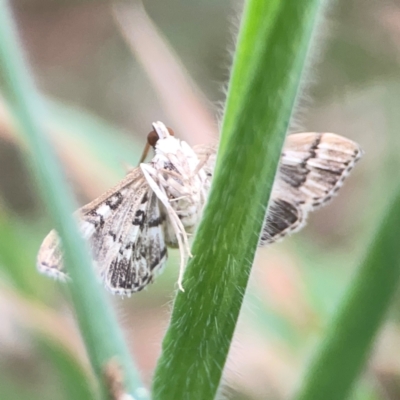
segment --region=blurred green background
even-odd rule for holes
[[[332,3],[318,29],[316,44],[292,125],[292,131],[329,131],[338,133],[359,142],[366,153],[339,195],[330,205],[312,215],[306,229],[281,243],[258,252],[248,292],[224,376],[223,391],[227,399],[287,399],[295,389],[345,287],[355,270],[397,185],[400,144],[396,129],[400,121],[397,105],[400,94],[399,58],[400,42],[400,3],[387,0],[341,0]],[[130,2],[123,12],[113,12],[109,2],[87,1],[13,0],[13,6],[25,50],[40,89],[48,100],[52,115],[47,123],[48,132],[63,163],[66,175],[82,205],[121,179],[127,164],[136,166],[152,121],[161,120],[173,128],[178,136],[193,144],[208,142],[217,134],[239,18],[240,2],[224,0],[198,2],[169,0],[160,1]],[[25,151],[2,99],[0,113],[0,399],[92,399],[92,380],[84,351],[61,285],[35,273],[35,256],[41,240],[52,227],[24,164]],[[149,384],[167,324],[177,276],[177,254],[171,250],[169,267],[148,290],[123,300],[112,297],[133,355],[141,370],[144,381]],[[395,304],[374,348],[373,354],[353,395],[354,399],[400,399],[400,307]]]

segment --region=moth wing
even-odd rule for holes
[[[297,231],[302,228],[309,212],[327,203],[338,191],[354,166],[362,155],[362,150],[358,144],[344,137],[331,133],[300,133],[288,135],[282,154],[279,167],[272,191],[270,204],[265,223],[260,240],[260,245],[272,243],[293,232]]]
[[[342,136],[331,133],[299,133],[288,136],[282,153],[279,167],[271,195],[271,199],[264,226],[260,239],[260,246],[277,241],[287,235],[301,229],[304,225],[309,212],[327,203],[338,191],[356,163],[361,157],[363,152],[358,144]],[[195,146],[194,149],[199,158],[206,160],[204,167],[211,179],[215,165],[217,145],[209,146]]]
[[[122,295],[127,295],[141,290],[153,281],[154,277],[161,271],[165,264],[167,259],[167,249],[165,244],[163,224],[166,219],[166,215],[161,210],[157,196],[151,190],[148,197],[136,213],[136,217],[127,235],[123,239],[118,252],[112,261],[105,280],[106,286],[111,292]]]
[[[83,238],[88,240],[94,261],[102,277],[118,252],[120,238],[126,235],[134,218],[135,210],[150,190],[140,168],[135,168],[118,184],[90,203],[81,208],[74,214],[78,221],[78,226]],[[38,252],[37,265],[39,271],[64,281],[67,277],[63,263],[60,239],[56,231],[52,230],[44,240]]]
[[[37,267],[40,272],[57,279],[64,281],[67,279],[67,275],[66,275],[62,265],[62,254],[60,242],[60,238],[55,230],[52,230],[45,238],[42,243],[39,250],[37,258]]]

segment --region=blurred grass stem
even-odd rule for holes
[[[32,78],[24,61],[22,51],[18,42],[16,30],[7,0],[0,0],[0,76],[4,92],[13,115],[28,146],[31,166],[50,214],[63,241],[66,265],[73,281],[70,287],[74,308],[90,360],[98,379],[102,383],[105,364],[116,358],[122,367],[127,389],[137,399],[148,399],[133,364],[111,308],[107,302],[93,270],[90,259],[75,223],[71,217],[71,212],[76,206],[66,185],[58,162],[43,130],[46,119],[46,111],[41,97],[36,89]]]
[[[342,400],[348,397],[353,384],[361,370],[370,352],[373,341],[388,311],[391,301],[397,290],[400,278],[400,247],[398,243],[399,238],[400,214],[400,190],[392,204],[388,207],[381,225],[368,249],[366,256],[343,298],[331,323],[327,330],[327,334],[311,365],[295,399],[300,400],[312,400],[316,399],[333,400]]]
[[[294,105],[320,2],[316,0],[290,1],[268,0],[250,0],[245,3],[228,93],[217,164],[209,199],[192,248],[193,258],[187,266],[183,284],[185,292],[179,292],[175,301],[171,322],[163,342],[162,354],[157,365],[153,388],[154,400],[213,399],[216,395],[246,288],[269,198],[292,110]]]

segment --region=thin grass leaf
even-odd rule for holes
[[[153,387],[153,399],[213,399],[217,391],[246,288],[277,166],[297,91],[319,5],[317,0],[292,1],[248,0],[242,20],[229,90],[217,166],[209,200],[192,249],[194,257],[188,265],[183,284],[185,291],[177,294],[171,322],[163,342],[163,351],[157,366]]]
[[[312,400],[316,399],[333,400],[342,400],[348,397],[349,393],[369,354],[374,340],[387,312],[400,281],[400,249],[399,245],[400,225],[400,192],[398,192],[396,199],[388,209],[381,226],[368,249],[365,259],[343,298],[329,327],[325,338],[313,361],[295,400]]]
[[[8,4],[5,0],[0,0],[0,79],[11,110],[31,151],[30,156],[32,170],[38,182],[46,204],[63,241],[65,260],[73,282],[70,286],[73,303],[80,328],[92,366],[101,383],[105,363],[116,357],[122,365],[127,388],[138,399],[146,399],[147,395],[143,390],[138,374],[131,361],[128,350],[111,309],[96,278],[87,252],[78,232],[76,225],[70,215],[75,205],[63,179],[59,164],[43,133],[43,127],[46,120],[46,114],[42,99],[36,90],[24,62],[18,42],[12,17]]]
[[[70,177],[78,185],[81,192],[85,194],[88,198],[93,199],[116,183],[117,179],[123,177],[127,165],[135,165],[141,154],[143,147],[133,134],[128,138],[125,132],[86,110],[62,103],[48,97],[42,96],[47,111],[46,126],[52,142]],[[9,114],[2,99],[0,99],[0,137],[11,141],[20,148],[26,145],[15,131]]]

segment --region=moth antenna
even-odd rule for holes
[[[147,141],[143,151],[139,162],[138,165],[140,165],[146,158],[150,149],[150,145]]]

